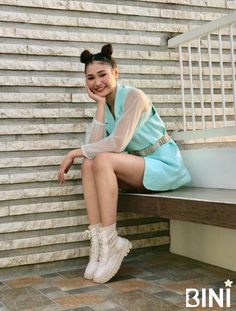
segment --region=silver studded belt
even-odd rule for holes
[[[157,148],[166,143],[172,138],[166,133],[165,135],[164,135],[153,144],[140,150],[129,151],[128,153],[131,154],[138,156],[142,156],[143,157],[148,155],[149,154],[153,153]]]

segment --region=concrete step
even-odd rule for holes
[[[33,218],[33,215],[24,215],[24,222],[5,222],[3,227],[1,226],[2,231],[0,234],[0,268],[28,264],[48,262],[63,259],[67,259],[88,256],[88,242],[83,239],[83,231],[87,226],[87,216],[83,215],[70,217],[70,216],[57,218],[60,213],[46,213],[39,215],[38,213],[37,218],[43,218],[30,221],[26,218]],[[168,245],[170,241],[169,236],[169,223],[164,220],[150,217],[144,220],[141,215],[136,214],[118,213],[118,233],[123,236],[128,236],[132,242],[134,248]],[[69,213],[76,213],[76,210]]]
[[[28,71],[34,73],[34,71],[53,72],[68,72],[69,75],[71,71],[72,72],[77,72],[84,73],[84,65],[78,62],[78,60],[72,62],[62,59],[58,61],[53,58],[51,59],[46,58],[42,57],[33,58],[27,57],[29,59],[22,59],[15,56],[12,60],[9,55],[9,57],[2,57],[2,60],[0,60],[0,70],[7,70],[7,72],[14,71],[20,72],[21,71]],[[124,75],[128,72],[129,74],[156,75],[179,75],[179,68],[174,66],[174,62],[171,66],[163,66],[163,63],[148,65],[149,64],[142,65],[134,64],[130,65],[121,63],[119,66],[119,72]],[[219,68],[214,68],[213,66],[212,73],[218,79],[221,73]],[[209,76],[209,67],[202,67],[202,76]],[[232,73],[232,68],[224,68],[224,75],[231,77]],[[199,75],[199,69],[195,63],[192,68],[193,75]],[[189,73],[189,68],[184,67],[183,71],[187,76]]]
[[[92,3],[81,1],[69,1],[63,0],[59,2],[53,0],[49,0],[45,3],[44,0],[37,0],[37,2],[34,0],[29,0],[25,2],[21,0],[0,0],[0,4],[12,6],[38,7],[43,8],[63,10],[74,10],[98,12],[101,11],[105,13],[117,13],[117,5],[107,3],[106,5],[98,3]],[[145,5],[158,4],[163,4],[161,3],[167,4],[174,5],[172,4],[183,6],[183,5],[188,6],[206,7],[206,8],[210,7],[217,8],[225,8],[225,0],[218,0],[217,2],[210,0],[203,1],[195,0],[149,0],[151,1],[143,0],[139,0],[141,6],[143,6],[141,2],[145,2]],[[236,9],[236,5],[233,1],[226,4],[228,8]]]
[[[113,42],[122,42],[125,44],[134,44],[155,46],[156,47],[161,45],[162,41],[163,35],[158,36],[154,34],[150,35],[141,34],[135,34],[137,33],[127,35],[120,31],[112,31],[115,33],[107,33],[107,30],[102,32],[98,30],[92,33],[88,29],[84,29],[78,28],[72,31],[61,29],[57,29],[56,27],[50,26],[33,25],[29,28],[27,25],[25,28],[24,24],[16,24],[12,28],[13,22],[10,26],[6,24],[8,23],[0,22],[0,36],[7,38],[24,38],[38,40],[60,41],[81,42]]]

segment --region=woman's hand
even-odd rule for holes
[[[83,155],[80,149],[76,149],[71,151],[66,155],[61,164],[58,173],[58,181],[61,185],[62,184],[65,182],[65,178],[64,174],[68,173],[68,172],[73,164],[76,157],[82,157]]]
[[[69,170],[71,166],[72,166],[74,162],[74,158],[71,157],[70,153],[68,153],[63,160],[60,166],[58,173],[58,181],[60,184],[64,184],[65,180],[64,174],[66,174]]]
[[[104,97],[102,97],[92,92],[87,83],[86,81],[85,87],[88,95],[91,99],[92,99],[98,103],[96,104],[105,104],[106,102],[106,98]]]

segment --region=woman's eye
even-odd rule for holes
[[[106,76],[106,73],[102,73],[104,74],[100,74],[100,77],[102,77]]]
[[[91,80],[90,81],[94,79],[93,77],[88,77],[87,80]]]

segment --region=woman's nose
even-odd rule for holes
[[[99,86],[101,83],[101,81],[99,77],[98,77],[96,78],[95,79],[95,86]]]

